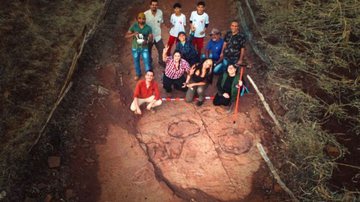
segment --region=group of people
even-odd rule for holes
[[[230,29],[222,39],[220,30],[213,28],[210,33],[211,39],[207,44],[206,49],[202,54],[206,32],[209,25],[209,17],[205,10],[205,2],[199,1],[196,6],[196,10],[192,12],[189,21],[190,26],[188,37],[185,31],[186,23],[186,17],[181,11],[181,4],[177,3],[173,5],[174,12],[170,18],[171,27],[167,44],[165,46],[161,36],[161,27],[164,22],[162,10],[158,9],[158,0],[150,0],[150,9],[142,13],[138,13],[137,20],[129,29],[125,36],[127,38],[132,38],[132,53],[136,75],[134,79],[138,81],[141,76],[140,59],[141,56],[144,64],[145,72],[145,80],[141,80],[137,83],[134,94],[134,99],[130,108],[136,114],[142,114],[140,107],[143,103],[147,103],[147,109],[154,112],[153,108],[162,104],[157,82],[154,80],[153,63],[151,50],[155,44],[159,56],[158,64],[165,68],[162,81],[163,87],[168,95],[175,89],[186,93],[185,98],[186,102],[192,102],[196,93],[198,96],[197,106],[201,106],[204,101],[206,88],[211,85],[214,75],[219,75],[217,86],[218,91],[213,100],[214,105],[220,105],[229,106],[233,103],[237,96],[238,89],[243,87],[239,72],[239,66],[243,64],[245,48],[245,36],[239,31],[239,25],[237,21],[232,21],[230,25]],[[172,53],[172,48],[175,43],[175,49]]]

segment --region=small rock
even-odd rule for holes
[[[283,191],[283,190],[280,185],[276,183],[273,188],[274,192],[278,193]]]
[[[60,166],[60,162],[61,160],[59,156],[51,156],[49,157],[48,158],[48,164],[49,168],[56,168]]]
[[[75,194],[73,190],[71,189],[67,189],[65,193],[65,195],[66,199],[70,199],[75,197]]]
[[[1,193],[0,191],[0,200],[6,197],[6,193],[7,194],[5,190],[4,189]]]
[[[52,198],[53,198],[51,194],[48,194],[44,200],[44,202],[51,202]]]
[[[84,160],[88,163],[94,163],[95,161],[95,160],[91,158],[87,158]]]
[[[326,145],[325,150],[328,155],[333,158],[336,158],[340,156],[340,151],[337,147],[329,145]]]

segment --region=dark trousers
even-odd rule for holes
[[[154,42],[156,41],[149,43],[150,62],[151,66],[152,64],[152,49],[155,44],[155,48],[156,47],[158,54],[158,62],[161,66],[165,67],[165,62],[163,62],[162,58],[163,48],[164,50],[164,45],[162,40],[161,38],[158,42]]]
[[[213,104],[216,106],[224,105],[225,106],[229,106],[231,103],[231,98],[226,98],[221,95],[218,95],[218,92],[215,96],[214,101],[213,99]]]
[[[170,93],[172,91],[172,87],[173,85],[175,89],[185,92],[188,89],[186,88],[182,88],[183,84],[186,80],[184,75],[177,79],[174,79],[168,78],[164,73],[163,78],[163,87],[166,91],[166,92]]]

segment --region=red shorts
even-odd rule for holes
[[[167,44],[169,47],[169,48],[167,52],[167,55],[170,55],[170,52],[172,47],[175,42],[176,44],[177,38],[178,37],[175,37],[171,35],[170,34],[169,39]]]

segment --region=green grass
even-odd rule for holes
[[[263,23],[258,26],[260,30],[253,30],[259,34],[258,42],[268,55],[272,63],[267,74],[267,81],[270,88],[278,90],[279,98],[276,102],[287,112],[279,119],[286,130],[281,151],[275,151],[277,159],[282,159],[278,166],[281,167],[281,177],[287,180],[288,185],[300,200],[309,201],[332,201],[355,200],[360,198],[359,190],[350,191],[345,189],[331,192],[328,186],[328,182],[336,166],[335,159],[325,154],[325,146],[330,145],[337,147],[341,154],[338,158],[342,157],[347,150],[336,141],[334,134],[331,134],[331,128],[324,127],[329,120],[339,124],[336,127],[349,136],[360,135],[360,104],[359,67],[360,61],[359,57],[360,16],[358,12],[360,8],[358,1],[353,0],[335,1],[337,0],[319,1],[308,0],[304,1],[292,0],[288,1],[280,0],[271,1],[259,0],[252,3],[257,9],[256,18]],[[266,41],[275,37],[276,41]]]
[[[83,1],[79,2],[69,1],[23,1],[15,0],[2,2],[0,10],[0,69],[1,74],[0,81],[1,111],[0,162],[0,190],[11,192],[11,186],[14,180],[20,180],[23,167],[22,163],[29,160],[28,149],[35,140],[51,109],[57,98],[64,81],[69,65],[75,52],[73,45],[74,40],[80,35],[85,25],[92,25],[103,6],[102,1]]]

